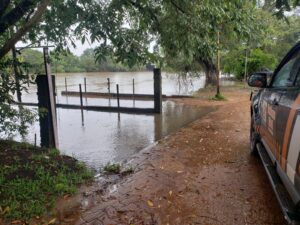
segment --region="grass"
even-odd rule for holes
[[[213,98],[212,96],[212,100],[219,101],[223,101],[227,100],[226,97],[221,94],[216,94]]]
[[[32,218],[41,216],[53,208],[58,197],[68,194],[74,194],[77,189],[77,185],[89,180],[93,177],[93,172],[84,165],[72,157],[60,155],[59,151],[55,149],[48,150],[35,147],[25,143],[19,143],[11,141],[0,141],[0,218],[7,220],[17,220],[28,221]]]
[[[121,168],[120,164],[108,163],[104,166],[104,169],[103,167],[104,172],[116,174],[120,174],[121,170]]]
[[[131,167],[122,168],[120,164],[114,163],[108,163],[104,166],[103,170],[104,172],[112,174],[120,174],[124,176],[128,175],[133,173],[134,171],[133,167],[129,166]]]

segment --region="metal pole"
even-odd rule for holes
[[[117,91],[117,103],[119,109],[120,106],[120,101],[119,90],[119,86],[117,83],[116,87]]]
[[[65,76],[65,91],[68,92],[67,85],[67,78]]]
[[[108,93],[110,93],[110,78],[107,78],[108,83],[107,81],[108,89]]]
[[[44,47],[43,50],[44,58],[45,70],[48,82],[48,90],[50,103],[50,107],[48,109],[50,116],[51,121],[50,121],[52,129],[51,130],[53,133],[54,145],[53,147],[58,149],[59,148],[58,137],[57,121],[56,116],[56,108],[54,94],[54,90],[52,78],[51,74],[50,61],[49,56],[48,47]]]
[[[247,63],[248,65],[248,60],[247,49],[245,49],[245,64],[244,79],[245,84],[246,86],[247,74],[247,65],[248,67]]]
[[[132,83],[133,81],[133,99],[135,99],[135,82],[134,77]]]
[[[83,109],[83,102],[82,89],[81,84],[79,84],[80,100],[81,109],[82,107]]]
[[[85,92],[86,94],[87,90],[86,78],[84,78],[84,83]]]
[[[218,36],[218,43],[217,58],[217,93],[216,93],[219,97],[220,93],[220,71],[221,73],[220,68],[220,33],[219,30],[217,34]]]
[[[84,119],[83,108],[83,104],[82,89],[81,84],[79,84],[80,99],[81,111],[82,126],[84,126]]]

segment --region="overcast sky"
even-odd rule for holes
[[[81,41],[77,40],[79,41],[75,41],[76,47],[77,48],[73,48],[70,44],[70,49],[73,54],[79,56],[84,52],[84,50],[88,49],[89,48],[93,48],[97,47],[97,43],[94,43],[90,45],[88,42],[85,42],[85,44],[82,44]],[[23,47],[28,45],[28,43],[25,43],[19,42],[15,45],[18,47]],[[34,49],[37,50],[42,51],[42,49]]]
[[[76,48],[71,47],[70,49],[72,53],[78,56],[80,56],[84,51],[85,50],[89,48],[93,48],[97,47],[97,43],[94,43],[90,45],[88,42],[84,42],[86,43],[83,45],[82,45],[81,41],[76,41],[75,44],[76,44]]]

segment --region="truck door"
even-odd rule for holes
[[[296,190],[300,193],[300,134],[300,76],[298,72],[295,84],[295,88],[290,93],[286,95],[287,102],[290,103],[285,105],[287,107],[289,106],[288,118],[287,123],[285,129],[285,133],[283,141],[282,139],[283,144],[282,149],[283,154],[282,155],[282,162],[286,157],[286,163],[282,165],[285,166],[287,175],[291,181],[295,186]],[[284,155],[285,151],[287,153]]]
[[[296,80],[298,76],[300,67],[300,55],[298,50],[292,56],[288,62],[282,66],[280,70],[276,73],[271,84],[272,90],[273,88],[280,97],[279,101],[274,101],[274,107],[276,104],[276,128],[275,143],[277,155],[277,161],[280,166],[282,170],[287,176],[290,181],[294,184],[295,182],[296,167],[297,165],[300,147],[300,133],[298,135],[294,135],[293,136],[295,127],[300,132],[300,126],[294,127],[295,121],[297,119],[296,115],[300,104],[299,89],[296,85]]]
[[[279,155],[277,151],[276,142],[276,125],[277,121],[276,118],[278,106],[278,103],[280,99],[280,93],[276,90],[272,88],[266,88],[261,94],[260,108],[261,116],[261,121],[260,132],[262,140],[267,149],[272,160],[273,161],[277,160],[279,159]]]

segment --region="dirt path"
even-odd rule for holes
[[[159,142],[159,144],[135,156],[130,163],[135,166],[135,173],[119,182],[112,190],[102,196],[95,206],[81,214],[76,224],[131,225],[155,224],[174,225],[203,224],[222,224],[226,225],[241,224],[284,224],[284,220],[273,192],[259,159],[249,155],[249,92],[241,91],[228,91],[224,93],[229,99],[225,102],[215,102],[202,99],[183,100],[185,104],[192,104],[196,106],[209,105],[219,105],[218,110],[193,123]]]

